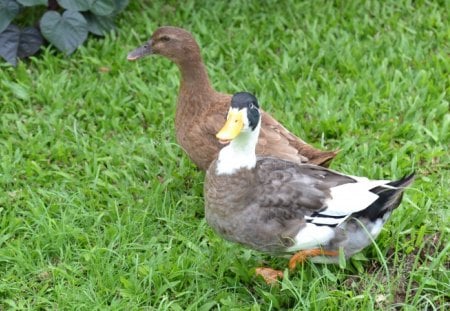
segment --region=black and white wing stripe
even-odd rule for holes
[[[330,192],[331,198],[326,201],[327,205],[327,208],[319,212],[314,212],[309,216],[305,216],[306,222],[320,226],[325,226],[334,227],[338,226],[345,221],[348,217],[354,213],[365,209],[378,199],[378,195],[370,191],[373,188],[386,185],[389,181],[383,180],[377,180],[373,181],[367,179],[359,178],[356,183],[349,183],[330,188]]]

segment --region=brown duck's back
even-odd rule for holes
[[[232,95],[217,93],[205,95],[201,94],[179,94],[184,96],[179,97],[175,121],[176,136],[178,142],[191,159],[200,169],[205,170],[209,167],[210,163],[217,157],[219,151],[224,145],[220,143],[215,136],[225,122]],[[262,125],[257,147],[256,151],[257,155],[266,156],[271,156],[300,163],[309,163],[324,166],[328,166],[329,162],[335,157],[337,153],[333,151],[322,151],[315,148],[308,144],[291,133],[267,113],[262,111]]]

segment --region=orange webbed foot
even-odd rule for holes
[[[270,268],[264,267],[260,267],[255,269],[255,274],[261,276],[268,285],[272,285],[277,283],[279,279],[283,279],[283,272],[279,270],[277,270]]]
[[[297,265],[297,264],[301,264],[305,262],[307,258],[311,257],[320,256],[337,256],[340,254],[336,251],[329,251],[320,249],[316,248],[318,249],[303,250],[298,252],[291,257],[289,261],[289,268],[291,271],[295,269]]]

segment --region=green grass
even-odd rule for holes
[[[179,6],[178,1],[134,1],[119,19],[118,32],[103,39],[92,38],[69,58],[49,48],[15,68],[0,63],[0,310],[28,309],[87,310],[274,310],[291,308],[309,310],[442,310],[450,308],[449,244],[450,132],[449,98],[450,86],[448,1],[307,1],[261,2],[256,1],[199,1]],[[318,147],[343,150],[331,166],[343,172],[375,178],[397,178],[416,169],[418,177],[374,245],[351,259],[345,267],[307,264],[285,278],[278,287],[270,287],[254,277],[252,268],[264,264],[284,269],[287,259],[267,256],[221,240],[204,221],[202,188],[204,174],[198,171],[175,142],[173,122],[178,85],[178,69],[167,60],[154,57],[135,63],[126,62],[126,53],[144,41],[160,25],[177,25],[191,30],[200,43],[214,87],[226,93],[249,89],[257,95],[262,106],[292,131]]]

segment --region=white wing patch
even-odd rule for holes
[[[349,215],[338,216],[328,217],[319,213],[315,213],[311,216],[305,216],[305,220],[309,223],[311,223],[320,226],[320,225],[324,226],[325,225],[329,226],[334,227],[338,225],[344,221],[348,216]]]
[[[294,239],[295,244],[286,250],[290,252],[294,252],[300,250],[315,248],[325,245],[335,236],[334,228],[327,226],[317,226],[311,223],[307,223],[305,227],[298,232]]]
[[[327,205],[327,209],[317,213],[314,213],[310,216],[306,216],[305,218],[308,223],[325,226],[330,226],[334,227],[343,223],[351,214],[363,210],[369,206],[379,198],[379,196],[369,190],[379,186],[392,187],[385,185],[390,181],[382,180],[377,180],[373,181],[365,178],[357,178],[357,183],[349,183],[330,188],[331,198],[326,201]]]
[[[369,191],[369,190],[379,186],[383,186],[390,181],[370,181],[368,180],[355,183],[344,184],[330,189],[332,198],[327,201],[328,208],[320,213],[336,216],[348,215],[362,210],[366,208],[376,200],[377,200],[379,196]]]

